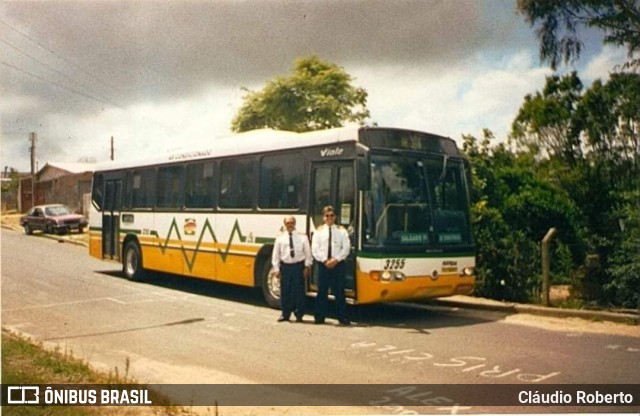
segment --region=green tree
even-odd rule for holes
[[[632,254],[634,243],[633,238],[637,238],[637,218],[632,215],[640,209],[640,75],[631,73],[612,74],[609,82],[596,81],[583,96],[577,112],[577,122],[581,127],[584,136],[585,162],[581,168],[582,180],[571,190],[578,205],[583,210],[589,229],[591,246],[598,259],[598,267],[585,275],[585,297],[603,304],[613,303],[620,305],[634,302],[632,294],[637,292],[638,283],[633,273],[640,268],[640,259]]]
[[[481,141],[469,136],[465,137],[463,149],[470,159],[472,168],[472,223],[477,246],[478,294],[485,296],[514,300],[528,300],[536,297],[540,286],[540,241],[549,227],[556,227],[558,235],[552,242],[551,277],[554,283],[572,283],[584,301],[607,305],[636,307],[639,301],[640,267],[640,173],[638,169],[640,156],[640,75],[631,73],[612,74],[608,82],[597,81],[585,91],[577,75],[573,73],[562,77],[549,77],[543,91],[527,95],[513,124],[509,147],[504,144],[492,145],[493,135],[487,130]]]
[[[577,159],[581,157],[581,150],[579,133],[574,124],[574,116],[580,100],[583,86],[575,71],[562,77],[554,76],[547,77],[543,91],[527,95],[512,125],[512,138],[518,147],[526,149],[537,157],[553,156],[570,165],[574,165]]]
[[[369,111],[366,106],[367,92],[363,89],[352,86],[352,77],[339,66],[321,60],[315,56],[296,59],[292,75],[285,77],[278,77],[268,82],[262,91],[247,91],[243,104],[232,121],[232,131],[243,131],[262,128],[271,128],[299,132],[318,130],[342,126],[347,122],[362,122],[369,117]]]
[[[541,270],[540,261],[540,241],[550,226],[555,226],[559,231],[558,237],[554,242],[554,251],[552,255],[552,280],[556,282],[566,282],[577,265],[582,263],[584,254],[578,211],[566,193],[556,184],[536,175],[532,165],[534,161],[526,153],[514,154],[502,144],[490,146],[493,134],[485,129],[484,137],[480,142],[472,136],[465,136],[463,150],[471,160],[473,185],[472,202],[472,222],[478,257],[477,265],[479,281],[478,293],[484,296],[517,301],[528,301],[539,295]]]
[[[517,5],[518,12],[523,14],[532,27],[537,26],[536,32],[540,42],[540,56],[543,61],[549,62],[550,66],[555,70],[562,60],[566,63],[578,60],[583,48],[583,43],[578,33],[580,28],[594,28],[604,33],[604,42],[625,47],[628,55],[627,67],[640,67],[640,60],[637,56],[640,52],[640,3],[636,0],[518,0]]]
[[[610,188],[625,191],[633,190],[637,184],[637,179],[640,175],[640,75],[631,73],[611,74],[611,78],[605,85],[599,80],[595,81],[591,88],[585,92],[577,111],[577,122],[585,134],[585,141],[584,145],[587,152],[587,156],[592,163],[603,167],[600,169],[608,172],[599,172],[611,178]]]
[[[640,190],[626,194],[629,203],[624,205],[621,215],[622,231],[621,242],[615,250],[609,263],[608,271],[612,278],[604,287],[605,293],[614,304],[632,308],[640,308],[640,262]]]
[[[624,293],[638,291],[630,285],[636,282],[634,278],[624,277],[621,271],[640,266],[631,264],[621,265],[621,258],[633,262],[636,258],[628,253],[631,244],[627,233],[623,233],[620,224],[628,222],[629,210],[638,209],[640,201],[631,202],[627,196],[640,188],[640,75],[632,73],[611,74],[609,82],[596,81],[583,93],[581,83],[576,73],[560,77],[549,77],[543,91],[527,96],[513,124],[511,137],[517,148],[529,152],[529,169],[542,184],[533,186],[532,178],[517,172],[510,174],[502,168],[503,183],[522,183],[516,187],[510,186],[507,198],[499,209],[507,224],[534,237],[543,231],[540,227],[561,222],[570,232],[561,239],[565,247],[558,246],[565,270],[568,264],[566,254],[570,249],[575,268],[586,251],[588,261],[573,272],[584,300],[605,304],[627,302]],[[520,153],[517,160],[525,161]]]

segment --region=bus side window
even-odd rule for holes
[[[157,186],[157,198],[156,205],[161,208],[176,209],[181,209],[183,204],[184,194],[184,165],[179,165],[177,166],[162,167],[158,169]]]
[[[260,190],[258,206],[263,209],[296,209],[300,208],[302,195],[301,188],[302,180],[304,172],[304,159],[297,152],[288,154],[265,156],[260,161]]]
[[[155,168],[148,168],[140,170],[133,171],[128,180],[128,187],[132,209],[141,208],[152,208],[155,200]]]
[[[255,161],[252,159],[244,160],[226,160],[221,163],[221,172],[220,193],[219,206],[222,208],[242,208],[240,209],[252,208],[253,204],[253,196],[255,195],[257,182],[255,179]]]
[[[213,181],[214,171],[214,162],[213,161],[201,162],[191,163],[187,165],[186,178],[186,187],[185,206],[188,208],[213,208],[214,185]]]

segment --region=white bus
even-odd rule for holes
[[[351,238],[352,250],[347,262],[346,296],[349,303],[358,304],[439,297],[472,293],[475,285],[475,257],[469,217],[469,165],[452,139],[422,132],[401,129],[372,127],[347,127],[306,133],[259,130],[208,141],[208,146],[155,156],[133,163],[110,162],[94,171],[90,220],[90,254],[98,258],[122,263],[124,276],[139,281],[150,270],[262,289],[266,302],[272,307],[279,307],[279,281],[270,275],[270,260],[274,239],[281,229],[284,216],[295,215],[299,230],[310,236],[322,222],[322,207],[333,204],[337,215],[336,223],[346,228]],[[314,276],[306,282],[307,294],[314,297],[317,287]]]

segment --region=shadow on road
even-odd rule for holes
[[[351,315],[353,320],[370,326],[400,328],[406,328],[408,332],[419,334],[430,334],[431,330],[439,328],[459,327],[482,324],[502,319],[507,315],[496,313],[487,314],[475,311],[457,310],[453,308],[445,308],[434,306],[409,303],[390,303],[388,304],[364,305],[351,308]]]
[[[154,286],[176,290],[182,292],[248,304],[268,308],[263,299],[261,289],[250,288],[207,280],[151,271],[147,271],[147,277],[143,281],[135,283],[137,284]],[[126,280],[119,270],[96,271],[96,272],[110,277]]]
[[[353,323],[352,327],[376,327],[405,328],[409,331],[418,334],[429,334],[431,330],[438,328],[457,327],[481,324],[503,319],[507,315],[495,312],[488,313],[427,304],[407,303],[395,303],[349,306],[348,313]],[[137,283],[171,289],[187,293],[251,305],[274,311],[274,317],[278,313],[265,304],[260,288],[251,288],[201,279],[156,272],[148,272],[148,276],[144,281]],[[125,279],[120,271],[109,270],[97,271],[97,273],[114,278]],[[307,301],[306,313],[309,324],[314,311],[314,298],[309,297]],[[332,302],[330,305],[328,323],[331,324],[335,317]]]

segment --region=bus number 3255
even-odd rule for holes
[[[405,259],[403,258],[401,259],[387,259],[385,260],[384,269],[387,270],[399,270],[404,268],[405,266]]]

